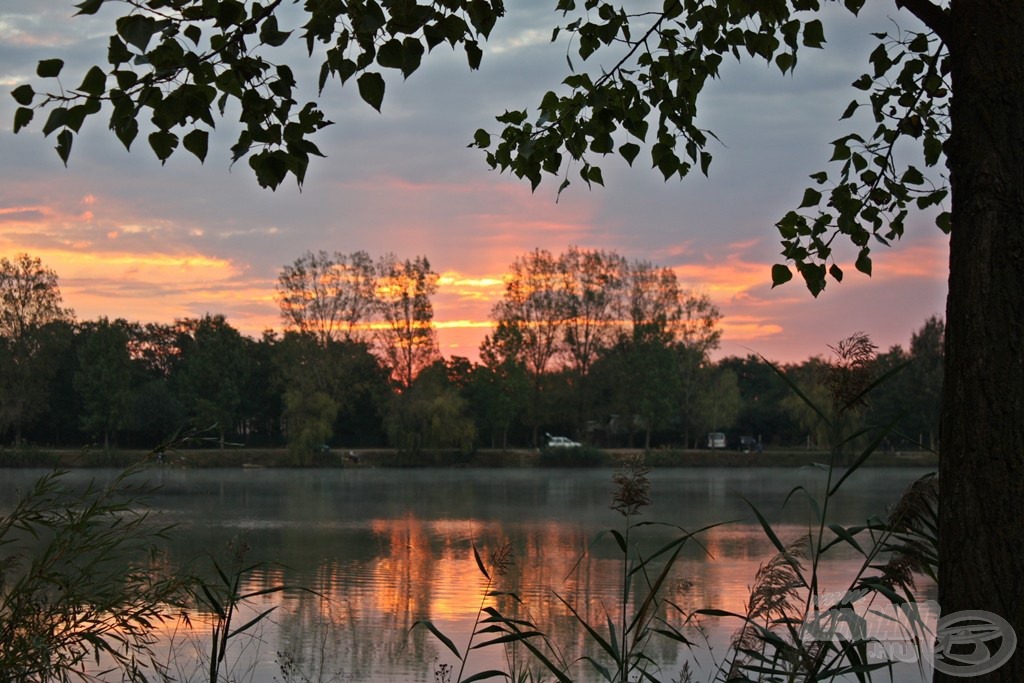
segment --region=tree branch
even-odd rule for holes
[[[921,21],[930,29],[944,42],[948,43],[949,17],[947,11],[930,0],[896,0],[896,8],[906,9]]]

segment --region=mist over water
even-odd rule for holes
[[[284,583],[318,592],[275,593],[253,599],[247,615],[276,608],[252,635],[230,641],[228,662],[240,680],[392,681],[398,683],[434,680],[434,666],[458,662],[425,628],[411,628],[417,620],[430,620],[462,650],[468,640],[486,583],[471,554],[474,543],[483,557],[509,541],[514,562],[492,589],[516,591],[526,603],[522,613],[552,637],[569,660],[596,653],[556,592],[591,623],[605,624],[605,609],[615,611],[621,588],[621,556],[610,535],[593,542],[603,530],[622,527],[623,518],[612,509],[611,470],[483,469],[356,469],[318,470],[201,470],[153,469],[144,475],[160,488],[149,500],[160,522],[175,524],[164,561],[171,567],[209,567],[208,554],[221,555],[229,542],[247,544],[246,562],[266,563],[249,575],[244,589],[254,591]],[[775,551],[742,496],[765,514],[784,543],[806,534],[812,511],[802,493],[781,505],[794,486],[823,497],[824,472],[807,469],[690,468],[656,470],[650,474],[653,505],[639,517],[692,531],[719,522],[732,522],[709,529],[687,544],[666,594],[685,611],[711,607],[742,613],[758,567]],[[845,483],[828,520],[845,526],[883,515],[910,482],[926,473],[918,468],[862,469]],[[201,679],[206,615],[192,614],[192,632],[180,624],[162,631],[164,654],[182,679]],[[842,591],[861,559],[851,550],[834,554],[822,571],[822,591]],[[661,680],[672,680],[691,653],[666,640],[657,640],[647,653],[662,666]],[[42,470],[7,470],[0,485],[0,510],[9,510],[18,489],[25,490]],[[704,624],[716,656],[721,657],[737,623],[708,618]],[[472,653],[467,671],[505,667],[503,650],[492,648]],[[642,527],[641,548],[655,549],[680,533],[670,526]],[[70,472],[67,482],[114,479],[116,470]],[[597,680],[582,663],[572,670],[579,681]],[[896,680],[920,681],[914,666]],[[921,586],[921,599],[934,599],[934,586]],[[669,622],[682,627],[682,617],[668,613]],[[695,681],[711,679],[698,669]]]

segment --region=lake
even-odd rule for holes
[[[176,524],[166,557],[172,566],[209,566],[208,553],[222,555],[229,542],[247,547],[247,561],[267,563],[248,575],[246,590],[258,590],[281,584],[305,587],[321,595],[298,591],[270,594],[254,599],[247,614],[277,608],[252,633],[230,642],[228,664],[234,680],[430,682],[441,667],[459,662],[418,620],[429,620],[464,651],[487,585],[472,556],[474,544],[484,558],[507,543],[512,551],[511,564],[490,589],[516,591],[525,603],[520,610],[558,643],[567,660],[597,654],[565,603],[592,622],[603,626],[621,591],[622,558],[610,534],[591,544],[603,530],[622,527],[623,517],[612,509],[611,470],[521,469],[370,469],[290,470],[268,469],[192,470],[163,468],[146,473],[160,488],[150,501],[160,520]],[[742,613],[758,568],[772,557],[773,548],[743,497],[763,511],[784,543],[806,534],[813,515],[801,495],[782,508],[785,495],[797,485],[821,494],[824,472],[811,469],[749,468],[658,469],[650,474],[652,505],[638,518],[695,530],[717,522],[732,522],[703,532],[686,546],[665,594],[684,611],[709,607]],[[851,525],[884,513],[909,483],[927,472],[918,468],[883,468],[857,471],[834,501],[829,521]],[[193,614],[194,633],[180,625],[163,633],[164,655],[179,680],[200,680],[205,657],[204,614]],[[822,591],[842,591],[859,562],[855,551],[843,549],[822,568]],[[647,651],[662,667],[659,680],[673,681],[690,652],[661,639]],[[9,510],[16,490],[26,488],[42,470],[0,470],[0,510]],[[704,625],[715,656],[721,656],[738,622],[706,617]],[[466,672],[505,667],[505,653],[500,647],[472,652]],[[647,534],[640,547],[649,551],[674,538],[679,531],[653,526],[633,531]],[[69,473],[69,481],[114,479],[116,470],[80,470]],[[592,670],[581,664],[572,669],[577,681],[597,680]],[[916,666],[902,666],[900,680],[920,681]],[[920,599],[934,599],[934,585],[919,585]],[[683,619],[673,612],[666,618],[680,628]],[[690,664],[710,665],[705,655]],[[709,680],[706,669],[695,680]]]

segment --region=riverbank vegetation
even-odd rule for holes
[[[431,301],[438,280],[427,259],[372,258],[366,254],[306,254],[281,270],[277,293],[286,333],[265,332],[258,340],[244,335],[219,314],[155,324],[105,319],[78,321],[61,303],[56,274],[29,256],[0,261],[0,289],[5,309],[0,337],[0,428],[14,448],[0,457],[10,465],[28,451],[89,451],[79,459],[118,465],[118,451],[145,448],[184,428],[212,429],[207,449],[236,445],[269,451],[266,460],[276,462],[285,447],[291,465],[331,464],[348,451],[395,449],[414,456],[456,451],[464,457],[482,449],[531,451],[545,444],[547,434],[566,435],[600,450],[645,448],[672,464],[670,453],[705,447],[708,431],[725,432],[729,451],[743,445],[745,450],[814,451],[828,443],[821,423],[765,360],[756,356],[713,358],[720,336],[721,315],[706,296],[682,287],[671,269],[626,260],[615,253],[571,248],[558,255],[539,250],[519,256],[510,266],[503,297],[493,308],[494,331],[482,343],[479,362],[462,357],[441,358],[435,341]],[[943,321],[932,318],[913,334],[907,351],[898,345],[872,357],[872,367],[880,372],[909,363],[907,370],[879,389],[869,408],[874,421],[895,424],[881,451],[903,452],[936,447],[942,370]],[[831,358],[819,355],[781,368],[789,382],[816,399]]]
[[[624,459],[612,479],[611,508],[622,515],[622,525],[596,537],[582,553],[608,553],[617,558],[611,579],[619,587],[617,601],[585,611],[570,593],[572,582],[551,591],[580,636],[557,642],[530,613],[530,605],[502,579],[516,555],[508,543],[484,550],[473,545],[471,558],[486,583],[469,641],[456,644],[426,616],[418,625],[429,630],[447,651],[434,665],[435,680],[462,683],[488,679],[577,681],[588,672],[608,681],[831,680],[850,674],[867,681],[877,670],[883,678],[895,660],[878,654],[879,635],[871,631],[870,614],[895,615],[899,631],[885,637],[907,643],[921,662],[932,640],[927,618],[916,606],[915,574],[937,580],[936,485],[931,474],[913,484],[886,517],[845,526],[831,522],[832,499],[882,443],[891,426],[866,422],[867,397],[903,370],[877,374],[871,363],[874,349],[866,337],[858,336],[840,342],[823,382],[827,401],[819,404],[792,384],[791,389],[823,422],[829,445],[824,465],[815,468],[825,485],[820,495],[801,485],[790,490],[786,505],[803,505],[810,513],[806,528],[786,526],[787,539],[753,503],[749,510],[773,549],[753,578],[744,612],[729,611],[713,605],[692,606],[673,598],[689,580],[677,562],[684,547],[696,546],[715,562],[700,540],[705,530],[659,524],[641,517],[651,502],[647,463],[639,453]],[[143,499],[147,489],[133,486],[130,475],[180,456],[176,449],[161,448],[107,486],[90,485],[83,493],[60,486],[60,474],[44,476],[0,522],[0,544],[5,550],[0,568],[0,623],[13,635],[0,640],[0,671],[20,680],[122,679],[127,680],[254,680],[246,669],[231,670],[230,649],[274,610],[273,606],[243,611],[248,600],[295,589],[276,583],[246,589],[243,578],[251,570],[245,540],[231,541],[225,562],[213,558],[211,579],[167,562],[160,551],[169,529],[152,524]],[[840,592],[822,581],[829,557],[836,553],[858,556],[859,569]],[[191,642],[207,644],[156,655],[158,626],[175,621]],[[726,651],[715,649],[701,623],[706,619],[731,620],[737,627]],[[501,648],[508,668],[475,672],[469,660],[483,648]],[[683,653],[679,672],[662,667],[663,642]],[[278,653],[284,680],[339,680],[293,673],[290,660]],[[672,541],[643,542],[651,529],[669,530]],[[590,458],[601,454],[584,448],[577,455]]]

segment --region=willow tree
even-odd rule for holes
[[[951,236],[942,415],[940,601],[945,612],[978,609],[999,613],[1024,634],[1024,596],[1009,588],[1024,571],[1024,525],[1009,522],[1024,518],[1024,329],[1024,227],[1024,4],[1017,0],[895,0],[900,19],[914,28],[879,35],[868,72],[853,85],[863,95],[844,109],[844,117],[865,106],[873,123],[833,142],[834,169],[814,175],[798,209],[778,221],[784,261],[771,269],[775,285],[799,274],[813,295],[845,275],[833,249],[848,242],[856,251],[855,269],[872,272],[871,247],[899,239],[911,210],[941,207],[936,223]],[[486,150],[489,164],[538,184],[551,173],[566,187],[572,167],[587,184],[604,182],[598,160],[615,153],[632,164],[646,147],[650,163],[669,178],[710,167],[709,132],[696,124],[702,93],[727,56],[766,61],[788,74],[809,49],[826,45],[821,12],[823,0],[669,0],[644,6],[595,0],[555,0],[566,21],[552,37],[570,36],[576,63],[595,63],[594,69],[569,72],[560,91],[545,94],[534,117],[526,109],[500,115],[501,133],[476,132],[473,143]],[[77,7],[88,15],[109,4],[124,9],[109,42],[106,65],[89,68],[77,89],[40,95],[28,84],[14,88],[16,131],[28,125],[39,107],[48,110],[43,133],[56,134],[57,152],[66,162],[81,122],[110,102],[110,128],[127,146],[139,135],[139,119],[149,118],[148,146],[163,160],[180,147],[203,159],[216,113],[234,101],[244,125],[231,152],[236,160],[247,157],[260,185],[276,188],[289,174],[302,182],[311,157],[321,153],[310,138],[329,122],[314,101],[298,106],[294,70],[266,56],[292,39],[277,23],[283,0],[249,4],[236,0],[155,0],[123,3],[85,0]],[[300,37],[321,62],[319,85],[354,80],[363,99],[379,110],[386,90],[381,68],[412,75],[428,50],[444,43],[462,46],[472,69],[482,60],[481,42],[505,12],[501,0],[382,3],[360,0],[352,2],[306,2]],[[1024,680],[1024,655],[1018,654],[986,680]],[[64,64],[44,59],[37,75],[56,77]],[[866,0],[843,0],[842,5],[856,15]],[[928,179],[926,171],[944,167],[948,175]]]

